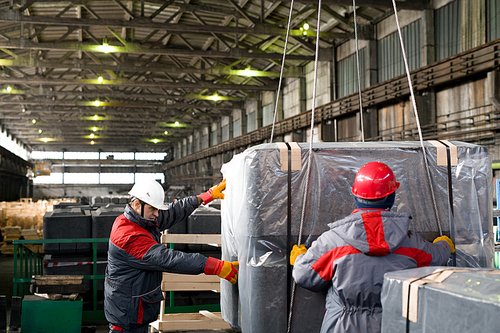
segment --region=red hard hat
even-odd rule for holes
[[[364,199],[379,199],[391,194],[399,188],[400,183],[396,181],[394,173],[386,164],[379,162],[369,162],[361,167],[361,169],[357,172],[354,183],[352,188],[352,192],[356,197]]]

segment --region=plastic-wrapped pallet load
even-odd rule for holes
[[[382,295],[382,333],[395,333],[406,332],[410,333],[438,331],[443,333],[450,332],[457,332],[470,333],[496,331],[500,325],[500,318],[498,314],[500,310],[500,270],[495,269],[440,267],[423,267],[414,269],[385,273]]]
[[[222,317],[236,330],[246,332],[287,332],[290,274],[287,264],[291,244],[297,243],[300,224],[309,150],[309,143],[284,145],[280,144],[264,144],[247,149],[222,167],[223,176],[228,180],[222,205],[222,239],[224,260],[239,260],[240,264],[238,287],[223,282],[221,288]],[[327,224],[350,214],[355,208],[351,190],[356,172],[367,162],[378,160],[390,166],[401,184],[397,193],[393,211],[409,212],[413,215],[409,227],[430,241],[440,234],[421,147],[419,142],[379,142],[375,143],[314,143],[307,202],[302,233],[302,244],[309,236],[312,241],[328,229]],[[447,148],[441,142],[425,142],[425,146],[441,229],[455,240],[457,251],[456,260],[457,266],[482,267],[493,267],[494,249],[492,218],[492,188],[491,157],[485,147],[459,142],[444,142],[449,146],[450,158],[448,163]],[[293,307],[292,332],[319,332],[324,308],[324,295],[312,293],[297,287]],[[289,208],[288,179],[290,175],[291,206]],[[450,194],[453,205],[453,219],[450,213]],[[291,225],[288,231],[288,215]]]

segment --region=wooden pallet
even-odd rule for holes
[[[224,321],[219,313],[212,313],[208,311],[201,311],[198,313],[174,314],[165,314],[165,300],[161,304],[159,320],[150,324],[150,326],[161,332],[166,332],[180,330],[188,331],[211,330],[215,330],[232,332],[229,324]],[[201,274],[197,275],[192,275],[168,273],[163,273],[162,286],[162,290],[164,294],[168,291],[199,291],[206,290],[220,292],[220,279],[218,276]],[[164,234],[162,237],[162,243],[166,244],[170,243],[185,244],[207,244],[220,247],[221,241],[221,234]]]
[[[166,332],[180,330],[196,331],[197,330],[227,330],[232,333],[230,325],[223,320],[220,313],[212,313],[208,311],[200,311],[199,313],[177,314],[169,314],[164,316],[163,320],[158,320],[150,324],[150,326],[161,332]]]

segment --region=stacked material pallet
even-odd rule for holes
[[[38,229],[24,229],[22,230],[21,231],[21,235],[23,239],[28,240],[32,240],[43,239],[43,237],[42,232],[37,230]],[[25,246],[31,250],[32,252],[40,254],[43,253],[43,248],[42,244],[26,244]]]
[[[32,229],[43,230],[43,217],[45,213],[53,210],[53,206],[62,203],[76,202],[76,199],[62,199],[40,200],[34,203],[31,198],[21,198],[20,201],[10,202],[0,202],[0,227],[9,226],[19,226],[23,229]]]
[[[456,332],[467,333],[496,331],[500,325],[500,317],[498,313],[500,306],[500,286],[498,282],[500,277],[500,270],[488,268],[472,268],[462,269],[454,267],[423,267],[408,270],[385,273],[381,299],[383,309],[382,318],[382,333],[396,333],[401,332],[416,333],[438,331],[443,332]]]
[[[3,228],[2,229],[2,234],[4,237],[4,243],[1,248],[2,253],[5,255],[13,255],[14,251],[14,246],[12,243],[13,240],[17,240],[20,239],[21,235],[21,227],[17,226],[7,226]]]
[[[367,162],[380,161],[390,165],[401,185],[397,192],[393,211],[411,213],[410,229],[430,241],[442,233],[455,240],[456,252],[456,266],[494,268],[494,244],[492,218],[492,189],[491,156],[485,147],[456,141],[424,142],[428,170],[425,164],[420,142],[357,142],[313,143],[312,156],[309,156],[309,144],[283,143],[257,145],[236,156],[221,168],[228,185],[222,203],[222,259],[240,262],[237,286],[221,281],[221,310],[223,318],[235,329],[246,333],[259,332],[286,332],[288,327],[292,294],[292,280],[288,257],[293,243],[303,243],[314,240],[329,228],[327,224],[349,215],[356,208],[351,190],[356,172]],[[325,294],[308,291],[297,286],[294,293],[290,332],[319,332],[324,314]],[[431,193],[429,179],[432,180],[434,194]],[[304,206],[304,196],[308,200]]]

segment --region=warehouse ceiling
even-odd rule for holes
[[[196,129],[214,122],[242,106],[245,101],[258,100],[260,92],[277,90],[291,1],[239,0],[185,0],[113,1],[0,0],[0,123],[12,136],[32,150],[59,151],[167,151],[173,143],[191,134]],[[317,17],[317,0],[294,1],[290,36],[283,76],[291,78],[303,76],[301,67],[314,60]],[[352,0],[322,0],[319,60],[332,60],[333,46],[354,38],[354,20]],[[374,39],[374,24],[392,13],[392,0],[357,0],[358,39]],[[430,0],[397,1],[398,8],[420,10],[429,6]]]

